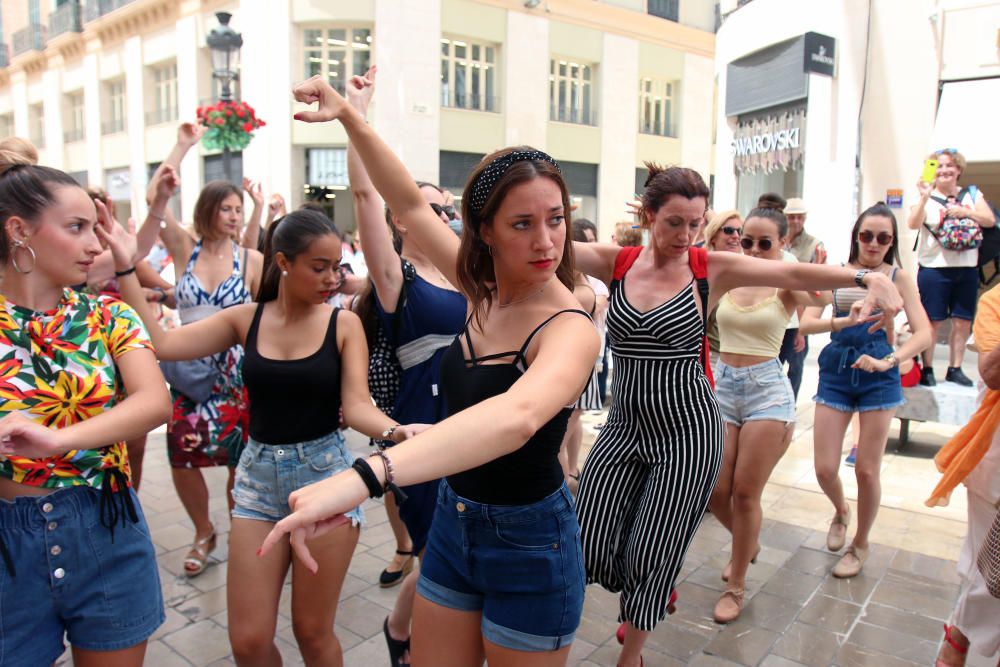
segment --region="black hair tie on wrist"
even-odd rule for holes
[[[121,271],[115,271],[115,276],[118,278],[126,276],[135,272],[136,270],[135,266],[133,266],[128,269]]]
[[[384,494],[384,490],[371,467],[364,458],[357,458],[353,463],[352,467],[359,475],[369,491],[369,497],[374,498],[381,498]]]

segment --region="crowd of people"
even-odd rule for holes
[[[879,471],[893,413],[903,401],[899,369],[925,354],[921,381],[933,385],[932,348],[941,321],[952,320],[948,382],[971,383],[959,368],[975,309],[966,268],[975,271],[974,249],[935,248],[945,216],[964,216],[985,229],[996,221],[980,191],[956,185],[965,163],[957,151],[939,151],[936,179],[924,184],[906,224],[920,230],[917,279],[901,268],[896,214],[881,202],[863,210],[851,229],[849,258],[829,265],[823,244],[805,231],[806,202],[767,192],[752,211],[708,211],[710,191],[700,173],[652,163],[632,221],[616,226],[615,243],[599,243],[594,223],[573,217],[571,199],[558,161],[529,146],[511,146],[486,155],[471,171],[458,210],[452,193],[414,178],[366,120],[377,73],[351,78],[343,96],[318,76],[294,88],[302,123],[339,123],[348,137],[348,167],[358,232],[354,244],[313,204],[288,212],[280,195],[266,202],[260,185],[210,182],[200,191],[190,229],[171,213],[181,162],[202,134],[188,123],[148,185],[146,220],[120,224],[106,195],[88,192],[62,172],[39,164],[26,141],[0,143],[0,412],[0,660],[11,665],[52,664],[69,641],[76,665],[141,665],[147,640],[165,619],[155,554],[137,494],[145,435],[165,422],[173,483],[195,530],[183,568],[190,578],[203,573],[220,541],[209,516],[204,467],[227,466],[229,474],[228,624],[233,656],[238,665],[280,665],[274,639],[283,584],[290,570],[292,630],[306,665],[341,665],[344,659],[334,628],[340,592],[364,523],[363,501],[383,497],[397,549],[378,580],[399,592],[382,628],[392,665],[565,665],[580,622],[588,583],[619,594],[619,666],[639,666],[649,634],[676,608],[680,568],[707,510],[732,534],[731,560],[720,574],[727,586],[711,613],[718,624],[734,622],[745,609],[747,572],[759,553],[763,487],[792,440],[808,334],[831,333],[820,355],[815,421],[815,476],[834,507],[826,547],[841,554],[832,575],[848,579],[862,572],[880,500]],[[1000,638],[979,620],[1000,605],[976,586],[947,630],[940,664],[961,665],[968,647],[996,652]],[[985,480],[968,557],[983,540],[999,490],[996,437],[976,473]],[[855,414],[856,534],[847,540],[852,514],[839,478],[842,443]],[[581,465],[581,411],[602,408],[612,364],[611,406],[597,440]],[[975,329],[983,380],[996,389],[996,303],[989,327]],[[371,438],[372,455],[352,460],[341,432],[349,427]],[[157,246],[169,256],[177,280],[167,283],[146,259]],[[161,305],[177,309],[182,326],[163,326]],[[253,210],[244,225],[244,193]]]

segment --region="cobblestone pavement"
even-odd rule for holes
[[[713,624],[710,614],[723,586],[719,574],[729,557],[729,534],[709,515],[703,523],[683,567],[678,611],[654,631],[643,657],[649,667],[681,665],[846,666],[900,667],[932,664],[940,642],[942,624],[949,616],[960,589],[954,565],[965,530],[965,493],[957,490],[951,507],[931,510],[921,504],[937,479],[930,457],[956,429],[942,425],[913,424],[910,445],[904,453],[894,451],[895,425],[883,467],[883,504],[871,537],[874,547],[862,575],[844,582],[828,575],[837,556],[825,550],[825,530],[833,511],[816,484],[812,468],[812,403],[803,389],[795,439],[767,485],[763,500],[765,515],[759,561],[749,569],[748,604],[740,620],[726,627]],[[157,667],[233,665],[227,640],[226,575],[228,517],[224,498],[225,470],[207,470],[213,519],[221,538],[208,570],[190,581],[183,575],[182,560],[189,550],[193,529],[171,484],[162,432],[150,436],[140,497],[157,551],[168,618],[149,643],[146,664]],[[390,664],[380,628],[397,592],[377,586],[378,575],[393,553],[394,542],[381,504],[370,500],[365,506],[368,526],[363,530],[342,593],[336,630],[344,647],[346,666],[381,667]],[[571,653],[570,665],[615,665],[619,647],[615,641],[617,598],[593,585],[587,591],[584,616]],[[287,665],[302,665],[290,624],[290,591],[285,588],[279,617],[277,643]],[[585,454],[602,414],[585,415]],[[852,469],[842,467],[842,478],[852,505],[857,496]],[[364,440],[355,434],[348,442],[357,454],[365,450]],[[808,365],[804,387],[814,386],[815,363]],[[997,664],[994,659],[969,658],[973,667]]]

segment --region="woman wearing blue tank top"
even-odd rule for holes
[[[400,364],[399,388],[389,415],[400,423],[434,424],[447,416],[444,393],[440,385],[441,358],[463,325],[467,300],[434,265],[404,222],[389,209],[385,209],[353,144],[348,143],[348,170],[360,236],[374,290],[375,307],[381,327]],[[397,539],[396,558],[380,577],[380,585],[387,587],[403,581],[394,608],[382,626],[393,665],[406,664],[413,602],[417,583],[417,574],[410,574],[414,555],[422,556],[436,505],[439,479],[405,487],[407,502],[397,508],[392,495],[385,497],[386,510]],[[353,76],[347,86],[347,100],[364,117],[373,94],[376,68],[372,66],[364,77]],[[436,185],[420,182],[419,190],[444,227],[454,215],[454,208],[447,207],[441,190]],[[396,252],[389,224],[401,240],[401,249]],[[404,276],[404,267],[415,274]]]
[[[314,555],[324,566],[316,576],[316,561],[299,559],[290,549],[287,539],[262,559],[254,551],[274,524],[289,513],[288,496],[296,489],[349,468],[350,461],[339,427],[339,407],[348,425],[372,437],[381,437],[398,425],[372,405],[367,386],[367,344],[359,319],[351,312],[329,307],[325,302],[340,282],[341,238],[333,223],[322,213],[302,209],[269,226],[265,248],[266,262],[257,304],[236,305],[173,331],[160,330],[133,274],[120,282],[123,298],[137,309],[146,323],[159,359],[197,359],[241,345],[247,350],[241,371],[250,397],[249,440],[240,457],[235,480],[227,578],[228,629],[236,664],[281,664],[274,638],[281,592],[288,570],[292,567],[292,627],[306,664],[342,665],[342,650],[333,630],[339,593],[360,532],[361,507],[348,508],[332,531],[309,542]],[[114,247],[117,264],[126,264],[133,253],[120,242]]]
[[[293,545],[305,554],[304,538],[324,532],[328,521],[372,495],[382,495],[389,482],[408,485],[443,477],[412,611],[412,664],[463,667],[474,664],[555,666],[565,664],[582,613],[584,574],[574,503],[564,481],[557,455],[570,409],[590,377],[600,344],[596,330],[573,296],[568,193],[557,164],[548,155],[525,147],[503,149],[485,157],[474,169],[462,198],[464,227],[461,244],[428,203],[399,159],[323,77],[314,77],[294,89],[297,101],[318,104],[318,110],[298,113],[295,118],[313,123],[339,119],[377,188],[412,237],[451,284],[459,286],[468,301],[466,326],[441,360],[441,384],[450,416],[412,439],[366,461],[356,462],[355,469],[291,494],[292,515],[278,523],[262,547],[264,553],[291,532]]]
[[[837,552],[844,547],[851,514],[839,475],[842,442],[852,414],[858,412],[860,421],[855,468],[858,490],[856,535],[833,570],[834,577],[851,578],[861,571],[869,549],[868,538],[880,504],[880,469],[889,429],[896,408],[904,403],[898,368],[899,361],[914,357],[931,344],[930,323],[921,303],[914,280],[902,269],[894,267],[899,264],[897,223],[893,211],[881,202],[863,211],[852,230],[848,268],[878,272],[891,277],[903,298],[904,307],[913,335],[895,351],[884,330],[870,331],[866,323],[858,323],[858,300],[864,298],[864,292],[855,288],[838,289],[833,292],[833,317],[822,318],[822,308],[810,308],[805,311],[800,327],[801,334],[831,332],[831,341],[819,355],[819,378],[814,421],[814,462],[817,480],[834,507],[835,513],[827,537],[827,549]]]

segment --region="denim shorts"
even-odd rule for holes
[[[8,667],[51,665],[64,650],[64,633],[72,646],[89,651],[117,651],[145,642],[166,619],[154,549],[146,523],[134,491],[129,490],[139,520],[134,523],[128,519],[116,521],[113,532],[101,523],[100,508],[101,490],[85,486],[61,489],[44,496],[19,497],[12,501],[0,500],[0,532],[16,569],[12,574],[0,560],[0,664]]]
[[[747,367],[733,367],[720,361],[715,371],[716,394],[724,422],[738,426],[753,421],[769,420],[791,423],[796,421],[794,392],[779,360],[774,359]]]
[[[922,305],[931,321],[941,321],[951,318],[956,318],[972,321],[976,312],[979,284],[979,275],[976,267],[953,267],[931,268],[920,266],[917,275],[917,281]]]
[[[277,522],[291,513],[287,498],[295,490],[323,480],[351,467],[352,460],[339,430],[319,438],[295,444],[270,445],[250,439],[242,452],[235,474],[233,493],[234,505],[232,517],[273,522]],[[356,525],[363,525],[363,512],[360,506],[344,514]]]
[[[572,497],[566,485],[547,497],[533,504],[510,506],[480,504],[456,495],[446,481],[442,479],[435,513],[417,587],[418,594],[430,601],[454,610],[482,613],[482,635],[489,641],[512,650],[539,652],[557,650],[571,643],[580,622],[584,599],[585,577],[579,527]]]
[[[873,334],[866,331],[870,324],[860,324],[832,334],[830,343],[823,349],[818,358],[819,374],[818,390],[814,398],[815,402],[842,412],[861,412],[893,409],[905,403],[903,396],[898,367],[887,371],[871,373],[851,367],[860,355],[868,355],[876,359],[882,359],[892,351],[884,331],[878,331]]]

